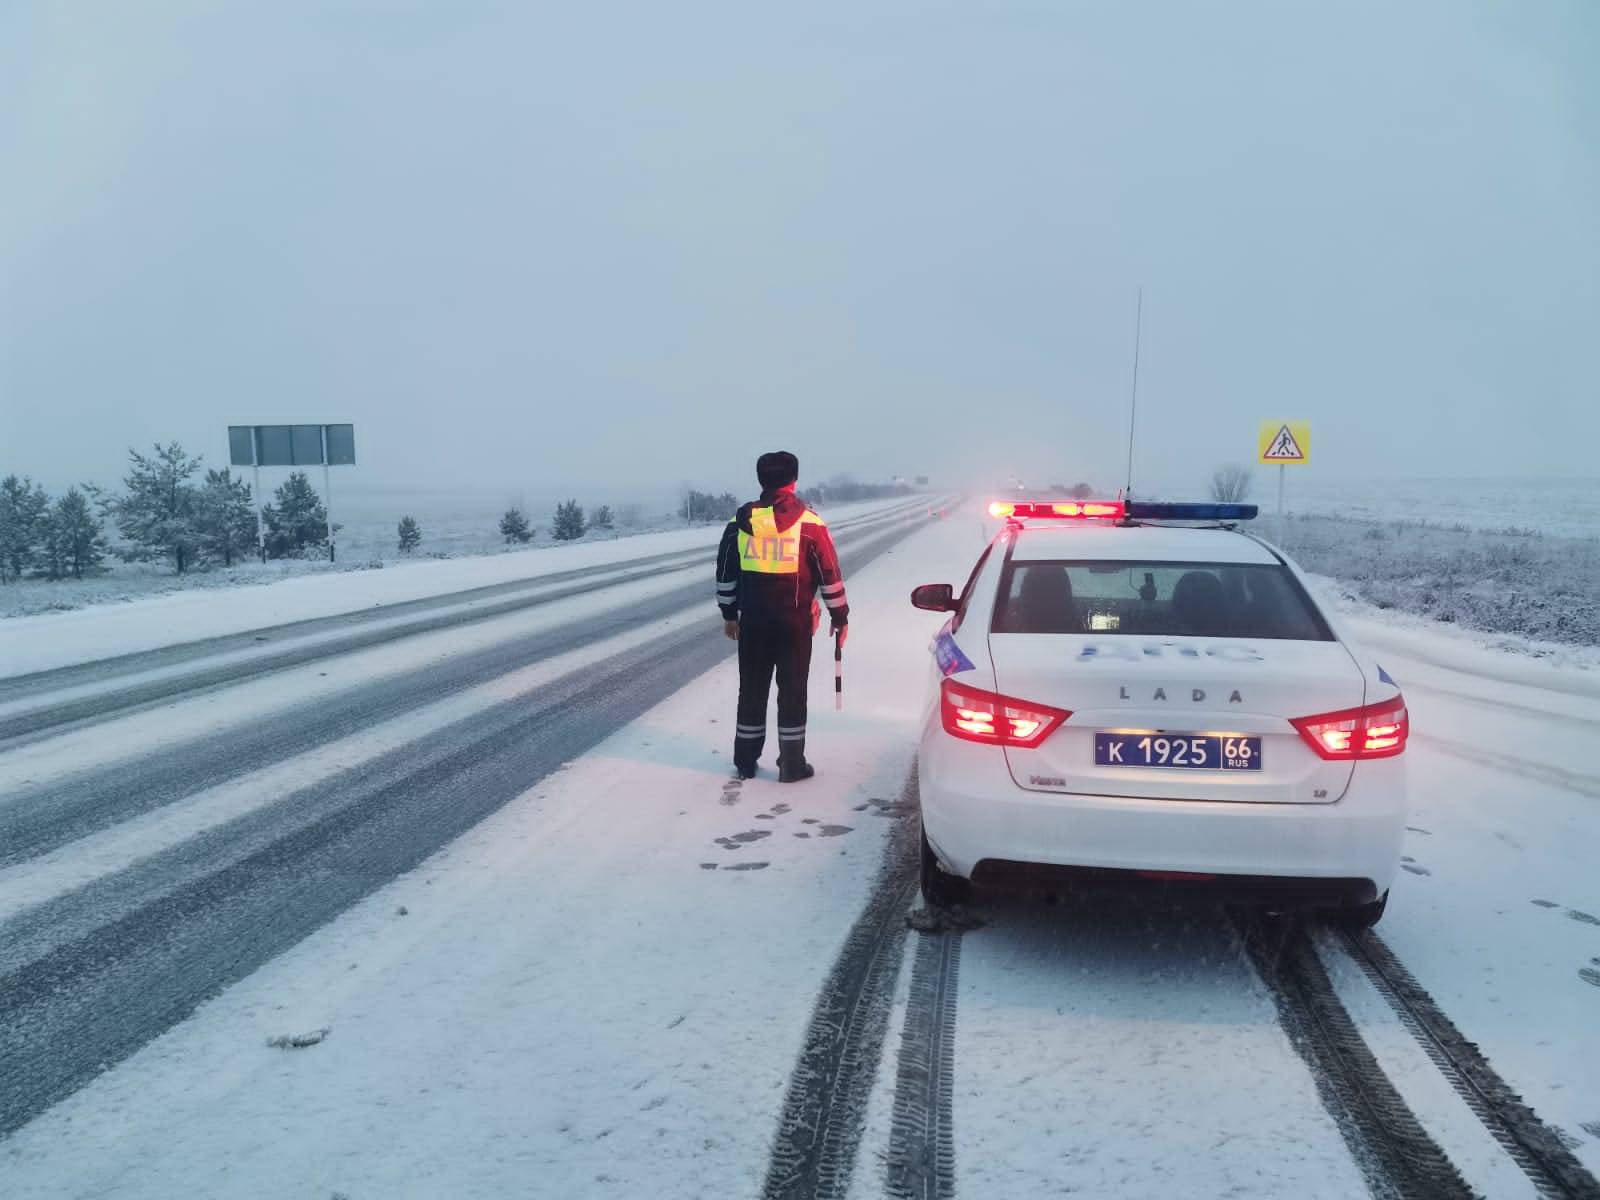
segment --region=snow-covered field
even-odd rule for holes
[[[9,1197],[580,1197],[759,1196],[778,1117],[818,985],[875,881],[911,762],[930,635],[942,618],[907,608],[910,585],[963,579],[981,544],[983,521],[965,515],[929,524],[853,578],[844,711],[831,710],[831,661],[814,661],[809,748],[822,773],[803,787],[727,780],[727,743],[737,672],[726,661],[527,792],[416,869],[394,880],[0,1143],[0,1194]],[[1364,1179],[1259,978],[1225,929],[1203,917],[1055,909],[1005,900],[982,910],[987,925],[964,934],[954,1021],[953,1179],[955,1196],[1344,1197],[1364,1194]],[[1380,933],[1431,994],[1592,1172],[1600,1163],[1600,881],[1592,849],[1600,832],[1600,652],[1485,636],[1378,609],[1325,584],[1326,591],[1403,687],[1413,713],[1407,862]],[[1318,947],[1385,1071],[1480,1195],[1534,1194],[1334,946]],[[304,693],[280,680],[119,718],[103,739],[72,733],[28,747],[16,767],[32,781],[128,753],[138,722],[225,726],[259,719]],[[0,902],[27,905],[194,830],[180,822],[101,839],[96,858],[69,844],[53,863],[0,869]],[[897,1089],[892,1037],[872,1091],[849,1195],[883,1195]],[[347,665],[339,680],[299,684],[328,690],[494,638],[495,629],[439,633]],[[112,645],[114,608],[22,621],[38,641]],[[297,762],[294,787],[359,761],[396,730],[369,729]],[[912,937],[891,1007],[895,1037],[906,1020]],[[415,586],[463,586],[465,559]],[[576,672],[615,646],[604,644],[548,668]],[[268,804],[281,786],[218,802]]]
[[[1595,538],[1600,535],[1600,477],[1528,479],[1406,479],[1353,483],[1323,476],[1316,466],[1303,469],[1315,473],[1302,480],[1300,467],[1287,468],[1286,507],[1293,514],[1331,516],[1380,522],[1407,521],[1486,531],[1523,530],[1555,537]],[[1253,497],[1268,517],[1276,512],[1276,481],[1272,467],[1257,468]]]
[[[1284,548],[1307,570],[1339,579],[1353,594],[1377,606],[1486,632],[1582,646],[1600,646],[1600,536],[1574,537],[1462,527],[1456,528],[1397,520],[1381,521],[1331,517],[1298,517],[1285,523]]]

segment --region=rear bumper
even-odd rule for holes
[[[1201,890],[1226,898],[1285,898],[1309,904],[1364,902],[1385,892],[1398,872],[1405,821],[1404,757],[1359,763],[1344,798],[1333,804],[1260,804],[1138,799],[1039,792],[1017,788],[998,749],[948,737],[934,721],[924,732],[918,768],[923,821],[930,842],[945,869],[981,883],[1040,883],[1107,891],[1150,880],[1133,872],[1204,873],[1225,879],[1165,882],[1169,890]]]

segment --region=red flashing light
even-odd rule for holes
[[[1125,516],[1125,505],[1120,501],[1012,502],[995,501],[990,504],[988,510],[992,517],[1011,520],[1036,519],[1121,519]]]
[[[1038,745],[1072,714],[1068,711],[1023,701],[967,686],[948,679],[941,686],[941,722],[946,732],[956,737],[981,743],[1032,748]]]
[[[1295,728],[1318,755],[1325,760],[1369,759],[1396,756],[1404,751],[1409,732],[1408,712],[1401,695],[1391,699],[1361,707],[1290,720]]]

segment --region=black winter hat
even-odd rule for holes
[[[776,451],[763,454],[758,458],[756,466],[758,480],[763,490],[771,490],[783,487],[796,482],[798,477],[798,461],[795,455],[787,451]]]

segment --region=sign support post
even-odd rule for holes
[[[1285,485],[1286,465],[1280,462],[1279,467],[1277,507],[1277,534],[1279,545],[1282,546],[1285,538],[1285,529],[1284,525],[1285,517],[1284,492]]]
[[[261,494],[261,488],[260,467],[257,463],[254,467],[254,486],[255,510],[258,538],[258,551],[261,562],[266,563],[266,552],[264,536],[264,501]]]
[[[254,476],[258,547],[263,563],[266,559],[264,511],[260,471],[261,466],[304,467],[322,465],[324,485],[323,499],[326,517],[329,561],[336,559],[336,543],[331,501],[331,465],[355,465],[353,424],[323,425],[229,426],[230,465],[253,467]]]
[[[1277,540],[1281,547],[1286,537],[1285,488],[1286,465],[1303,465],[1309,462],[1310,431],[1309,422],[1289,421],[1268,421],[1261,424],[1258,437],[1258,463],[1279,465],[1277,519]]]
[[[331,478],[328,460],[327,427],[322,425],[322,462],[324,478],[324,502],[327,524],[329,555],[330,562],[335,561],[335,533],[332,515],[331,492]]]

